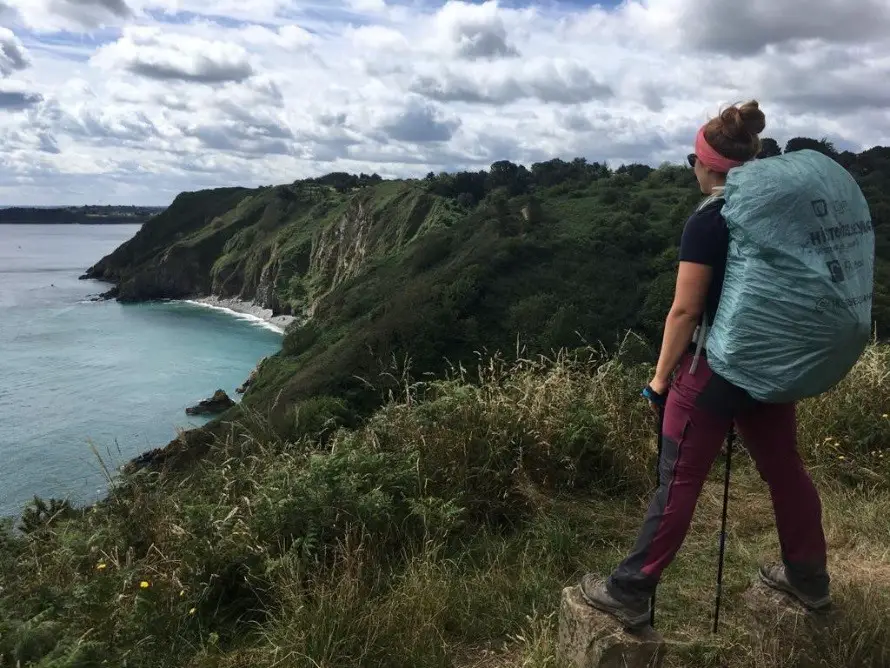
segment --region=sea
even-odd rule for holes
[[[240,398],[235,391],[262,357],[280,350],[282,333],[258,318],[178,301],[132,304],[92,300],[111,286],[103,282],[78,280],[85,270],[136,233],[139,225],[0,225],[0,458],[0,516],[17,518],[32,497],[67,499],[78,506],[93,503],[107,492],[106,469],[114,476],[122,464],[145,451],[167,444],[180,430],[205,425],[207,418],[187,416],[184,410],[222,388],[237,402]]]

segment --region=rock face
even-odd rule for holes
[[[154,471],[161,471],[166,468],[173,469],[180,469],[205,455],[213,440],[213,435],[201,428],[197,428],[188,431],[184,431],[163,448],[156,448],[143,453],[129,461],[121,467],[121,471],[126,474],[131,474],[144,469]]]
[[[267,357],[263,357],[257,365],[251,372],[249,376],[242,385],[237,388],[236,392],[240,394],[244,394],[247,390],[253,383],[259,371],[260,367]]]
[[[236,404],[222,389],[218,389],[210,399],[203,400],[197,405],[186,409],[186,413],[190,415],[217,414],[224,412]]]
[[[583,599],[579,586],[565,588],[562,593],[559,623],[559,658],[569,668],[660,668],[663,664],[665,644],[660,634],[648,626],[639,631],[631,632],[624,630],[615,619],[590,607]]]

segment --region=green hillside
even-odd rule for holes
[[[111,295],[127,301],[212,295],[253,300],[278,314],[295,315],[299,321],[288,330],[281,353],[264,362],[242,405],[264,412],[284,437],[292,434],[301,401],[330,396],[346,403],[343,415],[365,415],[378,406],[408,366],[414,375],[440,374],[451,365],[473,365],[480,351],[521,349],[530,356],[587,344],[612,348],[628,329],[649,342],[642,358],[652,359],[672,294],[678,243],[684,221],[700,198],[691,169],[674,165],[608,167],[579,159],[533,164],[530,169],[507,162],[494,163],[488,172],[429,175],[423,180],[393,181],[339,174],[280,186],[251,189],[233,188],[182,194],[133,238],[89,270],[87,276],[116,282]],[[802,139],[789,142],[789,148],[813,147],[830,153],[859,179],[871,206],[878,237],[877,283],[874,314],[879,335],[890,320],[890,149],[875,148],[858,155],[833,153],[831,145]],[[191,434],[165,452],[199,454],[210,435],[203,431]],[[242,409],[236,406],[221,422],[230,420]]]

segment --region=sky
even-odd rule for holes
[[[233,185],[255,186],[289,182],[334,171],[377,173],[386,178],[423,176],[430,171],[477,170],[503,158],[528,165],[548,159],[581,157],[610,164],[682,162],[700,125],[726,105],[757,98],[768,119],[765,134],[783,143],[793,136],[827,137],[841,148],[856,151],[890,141],[890,0],[629,0],[601,3],[548,0],[544,2],[387,0],[0,0],[0,205],[113,204],[166,205],[181,191]]]

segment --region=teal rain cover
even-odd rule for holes
[[[721,302],[706,343],[709,364],[714,371],[764,403],[793,401],[821,394],[842,380],[859,358],[870,339],[874,264],[874,236],[868,204],[852,175],[831,158],[810,149],[751,162],[728,173],[723,212],[731,235]]]

